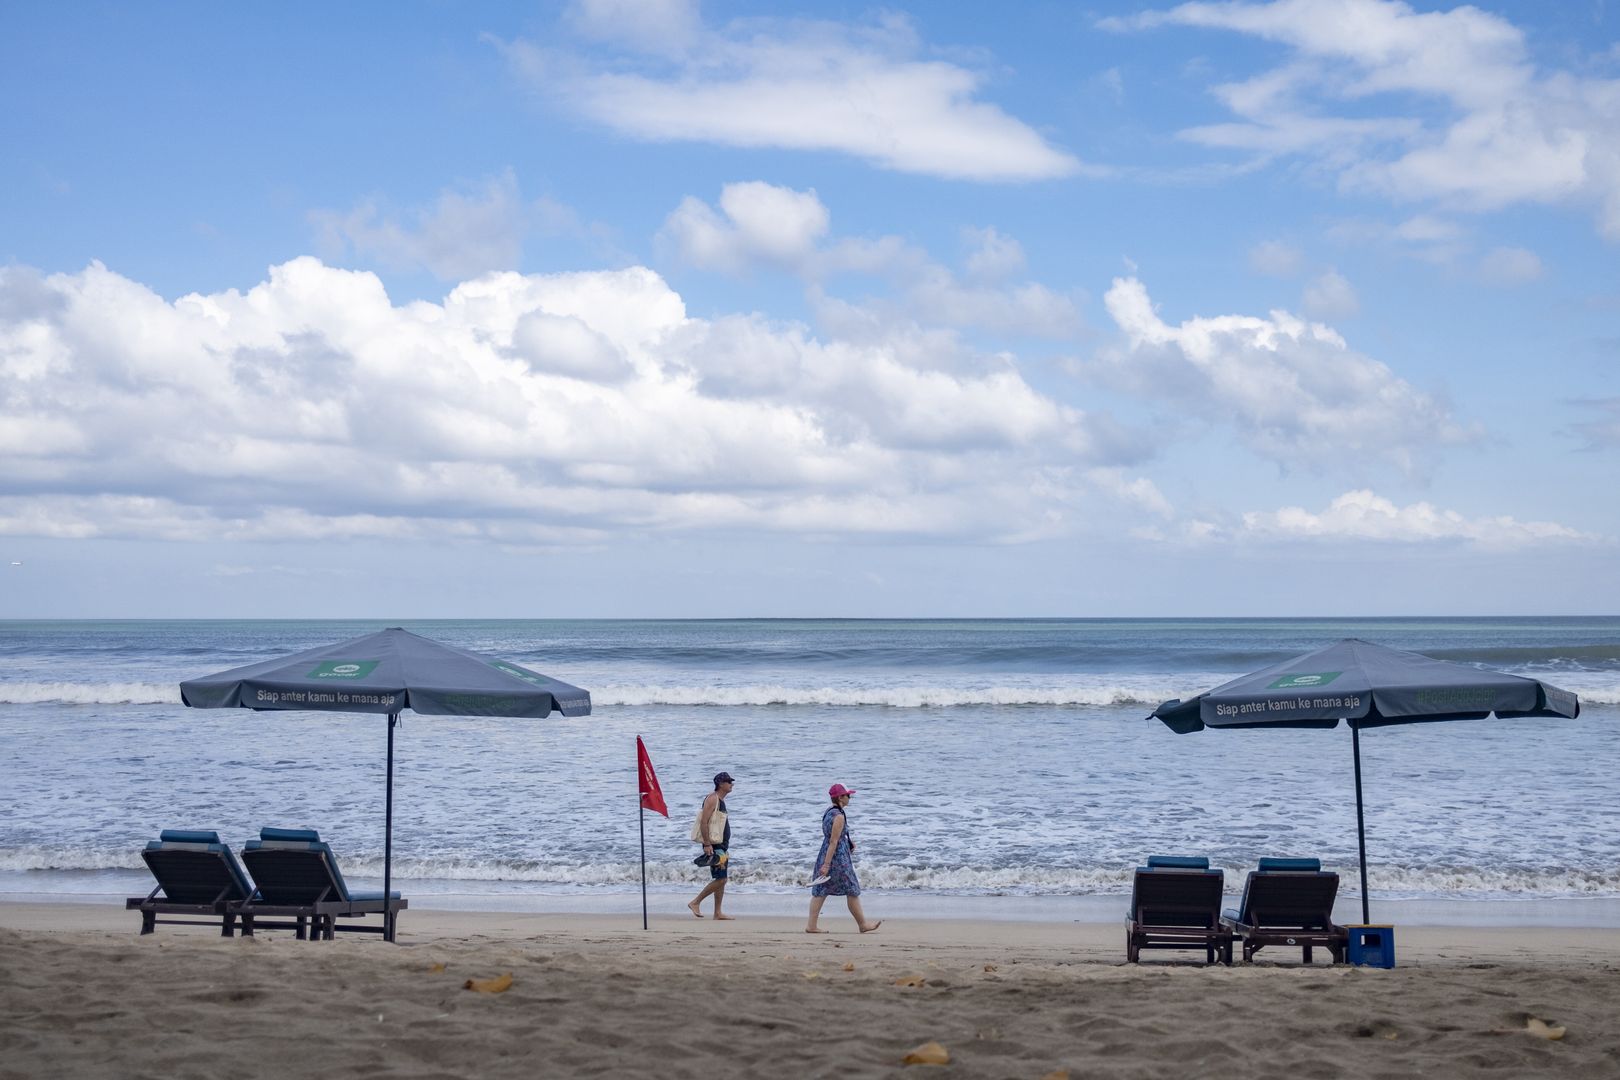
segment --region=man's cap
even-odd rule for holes
[[[853,796],[857,791],[846,787],[840,783],[835,783],[829,789],[828,793],[830,798],[835,800],[845,796]]]
[[[714,776],[714,784],[717,786],[722,783],[734,783],[734,779],[729,772],[722,771]]]

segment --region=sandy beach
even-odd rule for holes
[[[204,928],[166,927],[142,939],[134,915],[107,906],[9,904],[0,912],[0,1076],[243,1077],[342,1074],[420,1078],[502,1076],[892,1076],[906,1072],[993,1077],[1144,1077],[1615,1076],[1620,1061],[1620,934],[1607,930],[1400,926],[1395,970],[1302,965],[1287,954],[1227,970],[1166,958],[1125,966],[1119,925],[891,918],[876,934],[859,935],[841,911],[826,936],[807,937],[797,918],[745,917],[724,924],[659,914],[648,931],[624,916],[410,911],[396,947],[367,936],[303,943],[284,932],[227,940]],[[930,1041],[946,1048],[949,1066],[902,1065],[906,1053]],[[466,982],[511,973],[511,988],[494,995],[465,989]],[[1534,1033],[1532,1020],[1566,1029],[1558,1041]]]

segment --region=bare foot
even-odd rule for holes
[[[729,921],[734,919],[735,917],[717,912],[713,917],[717,920],[722,920]]]
[[[860,933],[866,933],[876,931],[882,924],[882,920],[878,920],[868,925],[860,927]]]
[[[830,932],[824,929],[809,927],[804,931],[809,934],[824,934]]]
[[[692,901],[687,906],[695,918],[703,918],[697,901]]]

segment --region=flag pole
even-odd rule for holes
[[[640,832],[641,866],[641,885],[643,916],[643,929],[648,930],[647,895],[646,870],[645,859],[645,828],[644,823],[645,807],[638,793],[638,824]]]

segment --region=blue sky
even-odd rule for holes
[[[1458,6],[1338,0],[1182,4],[1013,4],[815,5],[585,0],[572,4],[0,5],[0,384],[0,617],[1010,616],[1612,613],[1620,609],[1620,17],[1601,1]]]

